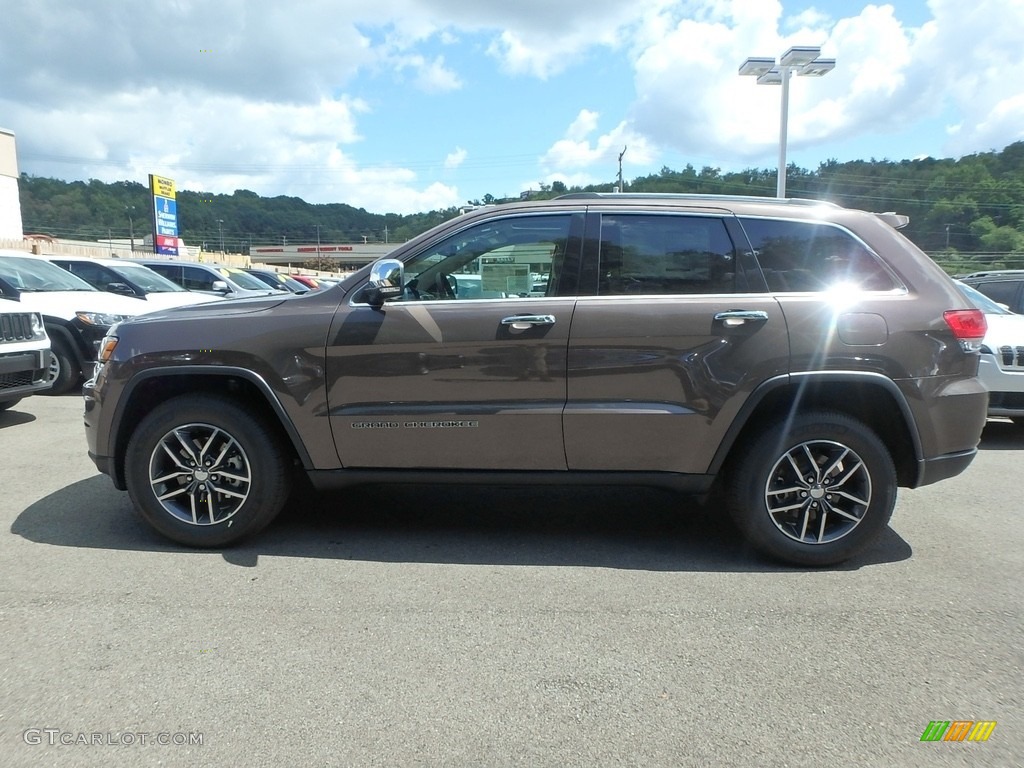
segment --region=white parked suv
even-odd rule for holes
[[[20,251],[0,249],[0,279],[5,282],[8,290],[19,297],[19,312],[34,312],[40,314],[51,344],[47,370],[50,394],[61,394],[70,390],[87,374],[91,374],[99,343],[111,326],[129,317],[145,313],[147,306],[138,300],[101,291],[43,258]]]
[[[19,305],[17,292],[0,280],[0,411],[4,411],[17,403],[24,397],[48,388],[47,370],[50,352],[50,344],[41,316],[35,312],[24,311]]]

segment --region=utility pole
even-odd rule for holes
[[[618,187],[617,191],[621,193],[624,191],[623,178],[622,165],[622,161],[628,147],[629,146],[624,146],[623,150],[618,156]]]

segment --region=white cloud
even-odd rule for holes
[[[565,137],[552,145],[542,159],[542,164],[547,170],[548,178],[560,177],[569,178],[572,173],[599,165],[607,166],[601,177],[610,178],[616,174],[619,154],[627,147],[623,162],[638,166],[652,162],[654,158],[653,149],[644,137],[633,133],[626,122],[619,123],[614,129],[592,141],[589,136],[597,130],[599,114],[583,109],[567,130]]]
[[[454,151],[446,156],[444,163],[444,167],[449,170],[457,168],[466,160],[468,153],[463,147],[457,147]]]

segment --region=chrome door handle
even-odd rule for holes
[[[727,327],[738,327],[750,322],[766,322],[768,319],[768,312],[756,310],[730,310],[714,314],[714,321],[720,321]]]
[[[532,327],[542,325],[554,325],[557,319],[552,315],[521,315],[503,318],[500,322],[504,326],[509,326],[515,330],[526,330]]]

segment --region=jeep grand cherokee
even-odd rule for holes
[[[666,483],[700,495],[721,488],[723,504],[758,550],[794,565],[837,564],[869,546],[888,524],[898,486],[915,488],[961,473],[973,459],[985,418],[987,395],[976,376],[985,320],[938,267],[896,230],[907,219],[794,199],[620,195],[583,195],[485,208],[443,223],[327,291],[183,308],[119,323],[104,340],[96,376],[84,388],[89,455],[154,528],[177,542],[198,546],[224,546],[263,529],[285,504],[297,469],[322,488],[367,481]],[[459,275],[471,276],[487,296],[460,289]]]

